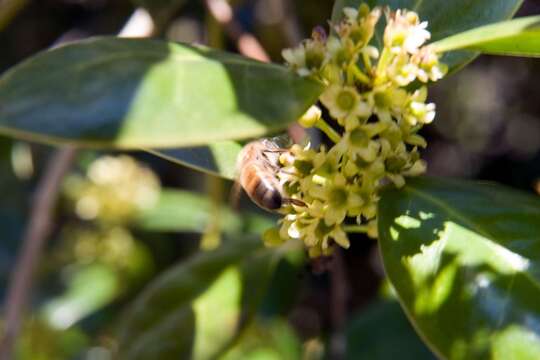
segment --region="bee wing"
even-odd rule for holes
[[[268,139],[274,146],[280,149],[288,148],[292,145],[292,141],[288,134],[285,133]]]

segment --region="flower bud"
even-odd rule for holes
[[[320,108],[318,106],[314,105],[307,110],[307,111],[298,121],[303,127],[308,128],[313,127],[322,116],[322,112]]]

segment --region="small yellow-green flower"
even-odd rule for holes
[[[323,66],[327,57],[326,50],[326,36],[321,34],[316,28],[313,33],[311,39],[306,39],[297,47],[290,49],[285,49],[282,51],[282,55],[291,68],[295,70],[300,76],[308,76],[320,70]]]
[[[294,69],[299,75],[304,76],[310,75],[311,71],[307,68],[306,63],[306,55],[304,46],[302,45],[295,48],[286,49],[282,51],[282,56],[292,69]]]
[[[444,77],[448,71],[448,67],[444,64],[439,62],[439,58],[431,46],[426,46],[411,58],[411,62],[418,67],[417,78],[421,81],[425,83],[429,81],[437,81]]]
[[[407,92],[403,89],[386,85],[384,86],[379,86],[367,95],[368,103],[373,107],[373,111],[378,117],[381,122],[391,123],[393,121],[393,117],[396,117],[403,113],[403,110],[407,104],[408,96]]]
[[[371,116],[371,108],[369,104],[363,100],[354,87],[349,86],[331,85],[321,96],[321,101],[327,108],[330,112],[331,116],[336,119],[342,124],[344,123],[346,118],[360,117],[365,118]]]
[[[417,53],[419,48],[430,38],[430,34],[427,30],[428,22],[420,22],[417,14],[411,11],[402,10],[398,10],[387,14],[387,24],[384,35],[384,44],[394,52],[398,52],[402,49],[408,53],[413,54]]]
[[[403,117],[409,125],[414,126],[418,124],[429,124],[434,120],[435,116],[435,103],[426,103],[427,95],[427,88],[424,86],[414,92],[409,98],[408,102],[407,107],[403,113]]]
[[[336,146],[339,150],[339,151],[348,156],[350,160],[355,161],[359,157],[365,162],[369,163],[373,161],[377,158],[380,148],[380,144],[371,138],[368,132],[367,133],[361,125],[351,131],[345,133],[342,139]]]
[[[354,190],[357,185],[349,183],[344,175],[340,173],[336,173],[331,179],[327,179],[323,184],[311,187],[309,193],[313,197],[321,201],[324,205],[324,220],[327,225],[342,223],[347,215],[348,210],[363,205],[364,201]]]

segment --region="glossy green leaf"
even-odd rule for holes
[[[137,228],[148,231],[161,232],[188,232],[201,233],[206,231],[211,219],[214,215],[211,201],[207,195],[188,191],[165,189],[161,191],[157,204],[153,207],[145,210],[139,214],[134,221],[134,224]],[[236,213],[228,207],[223,206],[220,213],[220,223],[222,227],[222,231],[226,233],[240,233],[244,231],[250,233],[259,233],[275,224],[270,218],[254,214],[244,214]]]
[[[522,4],[523,0],[437,0],[336,0],[332,16],[334,22],[342,17],[342,9],[347,6],[357,7],[360,3],[365,2],[372,7],[377,5],[388,6],[392,9],[409,9],[417,12],[422,21],[428,21],[428,30],[432,33],[431,41],[436,41],[461,32],[481,26],[511,18]],[[447,53],[442,60],[453,69],[459,68],[476,57],[477,53],[466,51]],[[379,31],[376,40],[380,45],[383,34]]]
[[[396,359],[405,360],[435,360],[434,356],[417,335],[397,302],[393,301],[376,302],[353,316],[347,326],[347,349],[346,358],[351,360],[362,359],[392,360]]]
[[[225,242],[218,250],[198,254],[164,273],[147,287],[129,310],[120,330],[119,359],[210,359],[221,353],[237,336],[252,314],[266,291],[272,273],[280,254],[278,250],[263,249],[259,240]]]
[[[319,83],[296,75],[283,66],[259,62],[235,55],[204,48],[152,40],[108,38],[96,38],[66,45],[41,53],[14,67],[0,77],[0,133],[37,141],[52,142],[68,142],[80,145],[122,148],[147,148],[182,147],[204,145],[217,141],[261,136],[283,128],[303,114],[308,107],[316,101],[323,88]]]
[[[479,51],[483,53],[504,55],[527,56],[532,56],[536,57],[540,56],[540,16],[531,16],[485,26],[451,36],[434,43],[433,46],[440,52],[445,52],[454,50],[465,49]]]
[[[241,359],[260,360],[298,360],[302,359],[302,345],[298,337],[295,332],[287,322],[278,318],[265,321],[262,319],[258,319],[247,329],[233,348],[228,351],[224,356],[219,357],[220,360],[237,360]]]
[[[140,213],[134,222],[137,227],[145,230],[152,231],[185,232],[194,232],[199,233],[205,231],[212,215],[212,205],[210,200],[206,195],[188,191],[165,189],[160,194],[160,198],[155,206]],[[238,215],[234,214],[231,210],[224,207],[221,212],[221,216],[225,231],[239,231],[242,225],[242,221]]]
[[[226,178],[232,180],[236,179],[236,161],[243,146],[238,142],[234,141],[223,141],[212,143],[207,146],[187,148],[152,150],[146,150],[149,152],[172,162],[198,170],[212,175]]]
[[[450,359],[540,359],[540,236],[540,200],[539,196],[527,195],[498,185],[473,183],[464,181],[420,178],[412,180],[401,190],[389,189],[383,192],[379,209],[379,230],[381,251],[386,271],[405,309],[417,329],[435,352]]]

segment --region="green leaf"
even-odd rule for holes
[[[77,322],[112,302],[118,294],[120,286],[118,274],[111,267],[101,264],[88,265],[76,270],[68,282],[68,289],[64,294],[48,302],[44,307],[43,314],[48,323],[54,328],[63,330],[67,329]]]
[[[222,141],[209,144],[208,146],[188,148],[169,149],[157,150],[147,150],[148,152],[172,162],[198,170],[212,175],[226,178],[232,180],[236,179],[236,162],[238,155],[242,148],[240,143],[233,141]]]
[[[220,360],[237,360],[241,359],[260,360],[289,360],[302,359],[302,345],[298,337],[295,332],[287,322],[278,318],[265,321],[262,319],[258,319],[243,334],[237,344],[232,348],[223,356],[219,357]]]
[[[397,302],[393,301],[376,302],[352,317],[347,327],[347,349],[346,358],[351,360],[364,359],[391,360],[395,359],[406,360],[435,360],[435,358],[417,335]]]
[[[155,206],[140,213],[134,222],[138,228],[150,231],[185,232],[192,232],[199,233],[205,231],[212,215],[212,205],[210,199],[203,194],[187,191],[165,189],[160,194],[160,198]],[[223,208],[221,212],[221,216],[225,231],[240,231],[242,223],[241,219],[229,209]]]
[[[401,190],[389,189],[382,193],[379,210],[380,245],[386,272],[411,320],[434,351],[442,357],[454,359],[540,359],[540,266],[540,197],[524,194],[501,186],[454,180],[420,178],[412,180]]]
[[[189,260],[174,267],[163,274],[147,287],[135,302],[125,318],[120,331],[119,358],[126,359],[175,359],[179,358],[206,359],[213,358],[229,346],[252,315],[266,290],[276,263],[280,258],[279,251],[261,248],[261,241],[243,241],[225,242],[218,250],[198,254]]]
[[[183,147],[205,145],[216,141],[262,136],[267,133],[282,129],[300,116],[315,102],[322,90],[322,85],[315,81],[299,77],[285,67],[273,64],[266,64],[235,55],[204,48],[152,40],[108,38],[95,38],[55,48],[39,54],[11,69],[0,77],[0,133],[43,142],[66,142],[87,146],[119,148],[146,148]]]
[[[306,253],[304,247],[298,242],[293,245],[290,244],[287,252],[277,265],[267,291],[266,295],[258,309],[258,314],[265,318],[274,318],[278,316],[286,316],[297,303],[302,286],[302,282],[306,274]]]
[[[137,228],[148,231],[161,232],[188,232],[201,233],[206,231],[211,220],[211,216],[215,216],[212,203],[208,196],[194,192],[169,189],[165,189],[161,191],[157,204],[153,207],[143,211],[134,219],[134,224]],[[273,226],[274,222],[270,218],[254,214],[246,214],[242,216],[238,213],[234,213],[230,208],[223,206],[220,211],[220,218],[221,230],[227,233],[239,233],[243,231],[250,233],[259,233],[263,230]]]
[[[394,10],[403,8],[416,11],[422,21],[428,21],[428,29],[432,34],[431,40],[436,41],[467,30],[511,18],[522,4],[523,0],[454,0],[450,1],[444,0],[336,0],[333,11],[332,18],[334,22],[342,18],[342,9],[348,6],[357,7],[362,1],[372,6],[388,6]],[[457,69],[474,59],[479,54],[469,51],[444,54],[442,61],[449,65],[451,69]],[[382,31],[377,31],[376,39],[381,45]]]
[[[531,56],[536,57],[540,56],[540,16],[531,16],[498,23],[481,27],[451,36],[441,40],[433,44],[438,52],[445,52],[455,50],[463,49],[479,51],[483,53],[503,55],[526,56]]]

